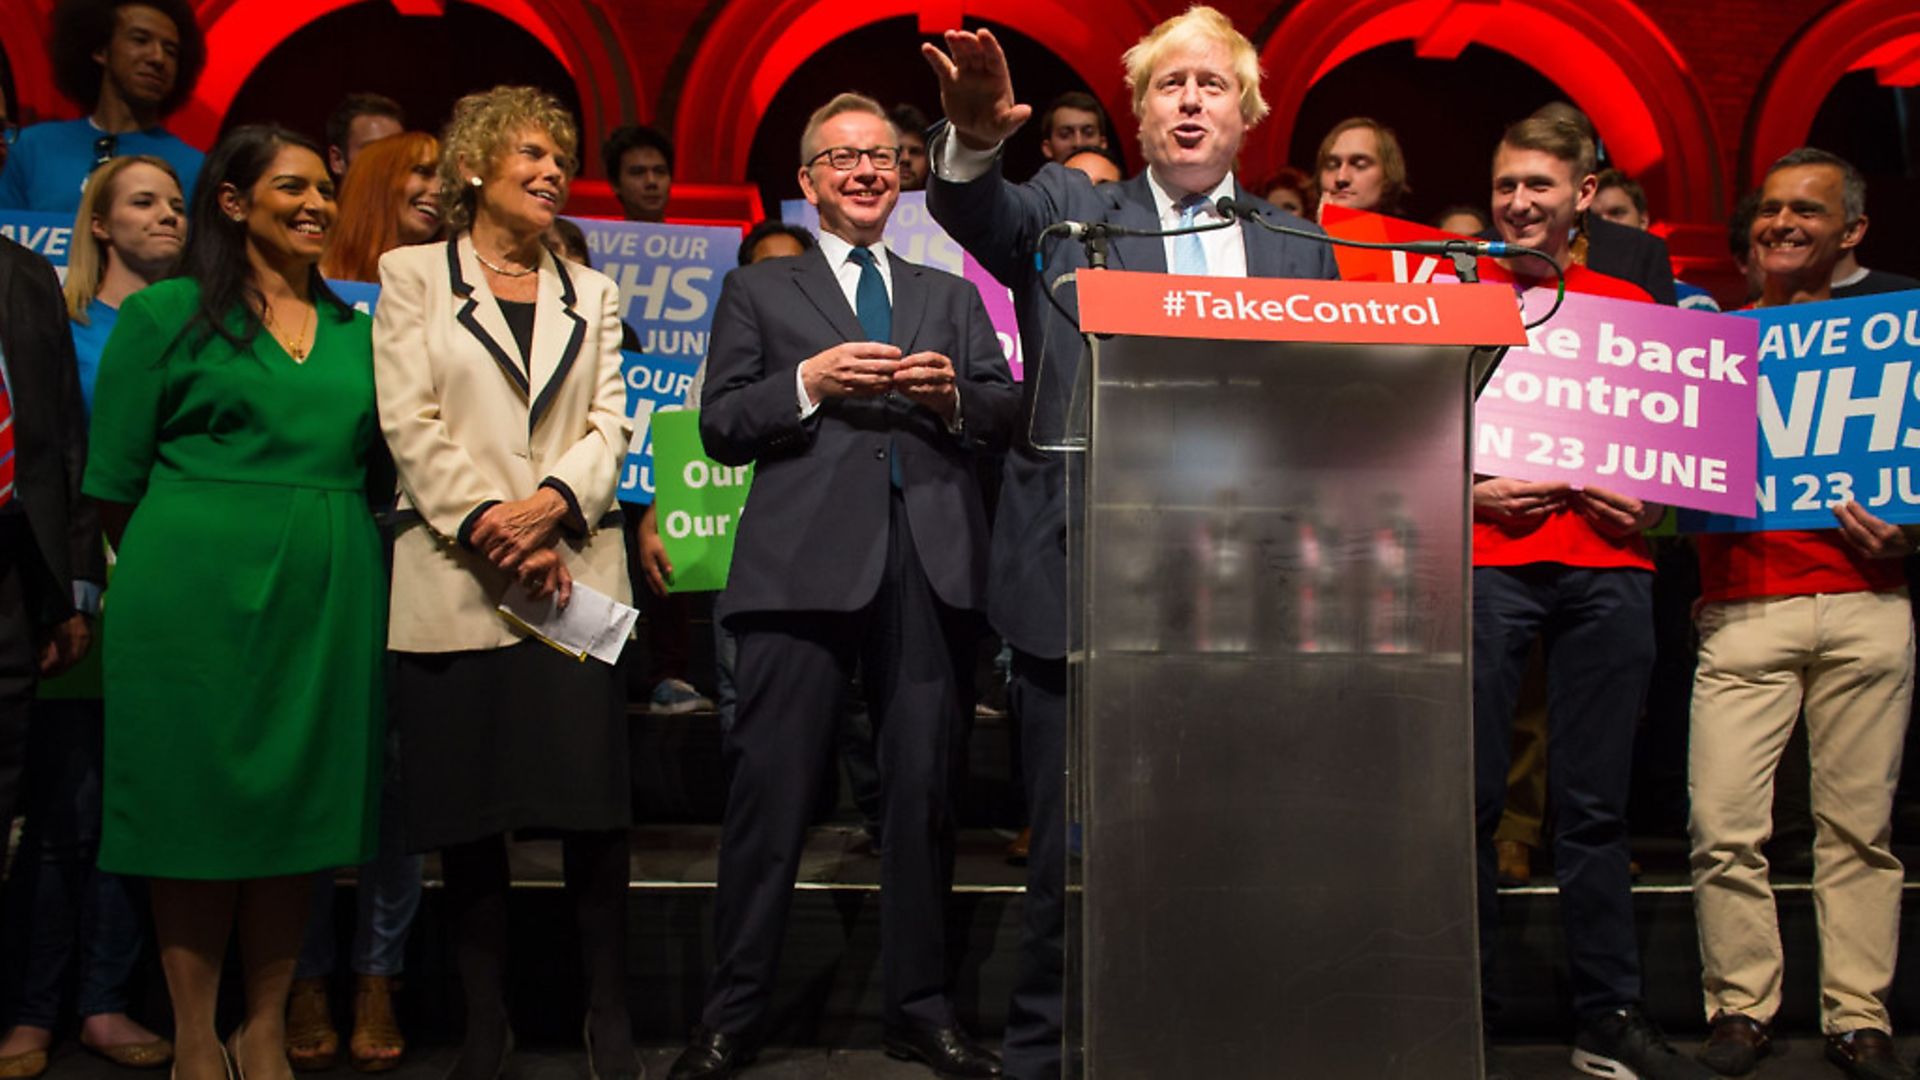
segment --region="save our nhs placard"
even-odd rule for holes
[[[621,317],[636,334],[638,350],[623,351],[623,367],[628,389],[628,408],[635,421],[634,434],[620,478],[619,500],[645,506],[653,501],[651,415],[658,408],[679,406],[706,353],[713,313],[725,274],[735,266],[741,234],[737,228],[642,223],[575,217],[584,234],[595,266],[619,285]]]
[[[55,268],[63,283],[69,258],[72,227],[74,219],[72,214],[7,210],[0,210],[0,235],[46,258]]]
[[[1757,516],[1742,519],[1710,514],[1682,514],[1678,525],[1685,531],[1734,531],[1835,528],[1832,508],[1852,500],[1885,521],[1907,524],[1920,523],[1920,376],[1920,290],[1740,312],[1758,325]]]
[[[1015,380],[1023,378],[1022,354],[1012,294],[938,225],[926,208],[926,194],[922,192],[902,192],[889,218],[883,238],[888,248],[909,260],[963,277],[977,287]],[[782,201],[782,220],[806,227],[817,235],[820,229],[817,208],[803,199]]]
[[[1475,404],[1475,471],[1482,474],[1589,485],[1656,502],[1732,515],[1751,514],[1756,463],[1753,430],[1758,371],[1757,328],[1751,320],[1605,297],[1569,294],[1551,320],[1528,331],[1528,346],[1509,350]],[[1526,295],[1528,310],[1546,310],[1537,289]]]

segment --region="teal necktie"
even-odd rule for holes
[[[862,267],[855,292],[856,317],[869,340],[877,342],[888,342],[891,336],[891,306],[884,281],[879,271],[875,254],[866,247],[853,247],[848,258]],[[889,477],[891,485],[897,489],[904,489],[904,479],[894,439],[890,434],[888,443]]]

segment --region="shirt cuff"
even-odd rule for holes
[[[985,151],[977,151],[966,147],[948,125],[943,125],[936,139],[936,145],[930,156],[934,164],[934,172],[943,181],[963,183],[977,179],[986,173],[1000,154],[1005,143],[1000,143]]]
[[[73,583],[74,606],[77,612],[92,617],[96,617],[100,614],[102,591],[101,586],[93,582],[76,579]]]
[[[810,401],[806,388],[803,374],[800,368],[796,365],[795,385],[800,419],[804,421],[817,412],[822,403]]]
[[[949,434],[957,436],[964,433],[963,399],[958,393],[956,388],[953,418],[946,424]]]

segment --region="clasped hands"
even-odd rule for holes
[[[1602,534],[1615,538],[1623,538],[1646,529],[1657,522],[1664,512],[1663,506],[1592,486],[1576,488],[1571,483],[1526,481],[1505,477],[1490,477],[1476,482],[1473,487],[1474,516],[1514,525],[1537,523],[1560,509],[1572,509],[1588,519]]]
[[[555,544],[559,523],[570,510],[566,501],[557,491],[543,486],[527,498],[495,504],[483,513],[471,532],[472,546],[497,567],[518,579],[536,599],[554,595],[563,609],[571,598],[572,578]]]
[[[849,342],[833,346],[803,361],[800,367],[802,383],[811,402],[818,403],[829,397],[861,398],[882,396],[892,391],[931,410],[950,426],[954,419],[959,402],[952,359],[938,352],[924,351],[905,356],[897,346],[879,342]]]

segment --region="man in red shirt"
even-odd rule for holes
[[[1548,771],[1555,871],[1559,882],[1577,1027],[1572,1064],[1592,1075],[1650,1080],[1698,1080],[1711,1074],[1673,1049],[1644,1015],[1631,891],[1626,820],[1634,732],[1654,659],[1651,598],[1653,562],[1640,532],[1662,515],[1661,507],[1597,488],[1482,476],[1473,487],[1473,642],[1478,875],[1483,981],[1489,988],[1498,933],[1493,840],[1506,793],[1515,703],[1534,639],[1544,638],[1549,696]],[[1652,302],[1645,290],[1572,263],[1571,242],[1577,218],[1596,191],[1594,143],[1576,125],[1537,116],[1508,127],[1493,161],[1492,211],[1500,239],[1545,251],[1564,269],[1570,290]],[[1509,266],[1522,288],[1541,284],[1538,259],[1519,259]],[[1541,290],[1524,293],[1529,310],[1541,311],[1551,299]],[[1498,1000],[1487,993],[1490,1017]]]
[[[1769,1049],[1767,1030],[1781,1000],[1782,951],[1762,845],[1770,835],[1774,773],[1799,713],[1804,709],[1813,771],[1811,793],[1816,829],[1814,890],[1820,937],[1821,1014],[1829,1058],[1854,1078],[1904,1080],[1913,1076],[1894,1056],[1885,997],[1894,976],[1903,870],[1890,848],[1892,800],[1909,716],[1914,672],[1914,635],[1900,557],[1913,550],[1913,535],[1850,502],[1833,509],[1837,529],[1705,535],[1699,538],[1703,599],[1696,619],[1701,643],[1693,693],[1690,753],[1692,876],[1703,962],[1704,996],[1713,1030],[1700,1058],[1725,1075],[1744,1075]],[[1750,233],[1763,277],[1762,307],[1829,300],[1834,268],[1865,232],[1865,184],[1852,165],[1824,151],[1802,147],[1778,160],[1767,173]]]

